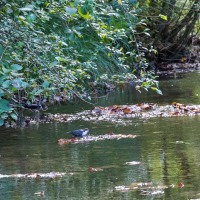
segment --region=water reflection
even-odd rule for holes
[[[54,123],[39,125],[32,125],[28,128],[22,130],[18,129],[0,129],[0,174],[9,175],[20,173],[20,174],[62,172],[67,173],[63,177],[29,178],[2,178],[0,175],[0,199],[113,199],[194,199],[200,198],[199,192],[200,188],[199,184],[200,178],[199,166],[200,162],[199,154],[200,150],[199,144],[200,142],[199,131],[200,117],[189,117],[153,118],[148,120],[134,119],[131,125],[123,126],[107,122],[96,123],[80,121],[75,121],[69,124],[59,123]],[[195,83],[199,77],[194,74],[182,79],[170,80],[164,80],[161,85],[166,93],[160,98],[156,95],[151,96],[144,94],[141,96],[134,94],[131,88],[121,89],[114,95],[108,95],[107,99],[99,99],[99,104],[103,105],[136,103],[141,102],[153,102],[165,104],[172,101],[194,103],[198,103],[200,100],[193,95],[194,89],[197,93],[199,90]],[[79,144],[68,144],[60,147],[56,142],[59,138],[68,137],[65,133],[73,129],[88,127],[91,135],[98,135],[111,132],[123,134],[135,134],[139,136],[134,139],[128,139],[99,141]],[[67,105],[59,108],[56,112],[74,111]],[[124,163],[133,161],[141,162],[140,164],[132,165],[127,165]],[[126,191],[115,189],[120,186],[130,188]],[[101,168],[102,170],[94,172],[89,169],[92,168]],[[79,110],[83,109],[84,105],[80,104]],[[173,83],[173,87],[168,86]],[[175,91],[180,91],[177,95]],[[40,194],[39,198],[36,194]]]

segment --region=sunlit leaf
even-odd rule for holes
[[[147,32],[142,32],[146,35],[149,36],[151,35]]]
[[[83,11],[82,13],[82,8],[80,7],[79,6],[78,11],[79,15],[85,19],[87,19],[87,20],[91,18],[90,13],[89,15],[89,11],[88,13],[87,11],[85,15]]]
[[[54,58],[60,62],[67,62],[68,60],[62,57],[56,57]]]
[[[77,9],[76,8],[68,7],[63,8],[65,9],[66,14],[71,15],[77,12]]]
[[[33,9],[33,5],[26,5],[26,7],[20,8],[19,9],[19,10],[24,11],[32,11]]]
[[[156,92],[161,95],[163,95],[162,91],[160,89],[156,89]]]
[[[164,20],[167,20],[167,16],[165,15],[159,14],[159,17]]]
[[[27,19],[23,16],[19,16],[18,19],[21,21],[23,21]]]
[[[122,0],[118,0],[118,4],[122,4]]]

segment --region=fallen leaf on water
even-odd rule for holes
[[[179,188],[183,188],[184,186],[185,185],[181,182],[179,182],[178,185]]]
[[[140,106],[142,110],[149,110],[153,108],[152,105],[146,104],[144,104]]]
[[[138,137],[135,135],[127,134],[129,135],[121,134],[117,134],[111,133],[113,134],[107,134],[95,136],[89,136],[81,138],[66,139],[62,138],[57,141],[57,144],[62,145],[72,143],[77,143],[75,144],[79,143],[95,141],[110,140],[115,139],[119,140],[120,139],[133,138],[131,139]]]
[[[132,111],[128,108],[124,108],[123,111],[124,114],[130,114]]]

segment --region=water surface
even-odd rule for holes
[[[133,119],[131,124],[123,125],[106,122],[95,122],[75,121],[71,123],[52,123],[48,124],[32,125],[28,128],[22,129],[0,129],[0,174],[6,175],[19,174],[44,173],[57,172],[64,172],[67,174],[61,177],[31,178],[21,178],[13,177],[5,178],[0,178],[0,199],[97,199],[196,199],[200,198],[200,173],[199,169],[200,163],[200,159],[199,155],[200,149],[199,145],[200,141],[199,131],[200,125],[200,119],[198,115],[194,117],[181,117],[142,119]],[[196,73],[189,73],[175,79],[166,79],[161,81],[160,85],[164,95],[160,96],[152,93],[142,93],[142,96],[130,86],[121,88],[101,98],[95,100],[97,105],[106,106],[116,104],[133,104],[143,102],[152,102],[165,105],[174,102],[200,104],[200,88],[198,84],[200,78],[200,74]],[[71,136],[64,134],[68,131],[84,127],[89,127],[91,135],[99,135],[113,132],[117,134],[131,134],[139,136],[134,139],[108,140],[60,146],[55,142],[60,138]],[[81,102],[74,104],[70,104],[50,108],[49,111],[57,113],[72,113],[91,108],[92,107]],[[133,161],[141,162],[135,165],[127,165],[124,163]],[[120,185],[129,188],[129,190],[116,190]],[[91,168],[99,168],[102,170],[92,172]],[[141,182],[141,187],[135,189],[133,188]],[[38,192],[42,192],[42,196],[37,196]]]

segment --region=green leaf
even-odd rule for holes
[[[56,66],[58,63],[58,61],[54,61],[52,62],[51,62],[49,66],[52,67]]]
[[[4,92],[1,88],[0,91],[0,97],[4,96]]]
[[[0,114],[4,112],[8,112],[12,110],[12,108],[10,106],[8,101],[4,99],[0,99]]]
[[[90,12],[85,12],[85,10],[81,7],[79,7],[78,10],[79,15],[85,19],[90,19],[91,17],[89,13]]]
[[[33,5],[26,5],[25,7],[21,8],[19,8],[19,10],[24,11],[32,11],[33,9]]]
[[[149,36],[151,35],[147,32],[142,32],[146,35]]]
[[[43,87],[45,88],[49,87],[49,82],[48,81],[44,81],[42,84]]]
[[[58,60],[60,62],[67,62],[68,60],[64,58],[60,57],[55,57],[57,61]]]
[[[28,85],[28,83],[21,80],[23,79],[20,78],[16,78],[12,80],[12,85],[18,90],[21,88],[26,88]]]
[[[159,17],[164,20],[167,20],[167,16],[165,15],[159,14]]]
[[[17,64],[12,64],[10,67],[11,70],[13,70],[17,71],[22,69],[22,66],[21,66]]]
[[[161,95],[163,95],[162,91],[158,89],[156,89],[156,92]]]
[[[8,116],[8,114],[6,113],[2,113],[1,116],[2,119],[6,119]]]
[[[21,84],[21,86],[24,90],[29,84],[26,82],[22,81]]]
[[[11,113],[10,115],[12,118],[13,119],[16,121],[18,118],[16,114],[15,113]]]
[[[2,69],[2,70],[5,74],[11,71],[9,70],[11,69],[8,69],[3,66]]]
[[[3,82],[2,85],[3,88],[8,88],[10,85],[10,80],[7,80]]]
[[[1,56],[4,50],[2,45],[0,43],[0,54]]]
[[[15,78],[17,79],[12,80],[12,84],[15,88],[19,90],[21,87],[22,80],[19,78]]]
[[[66,7],[64,9],[66,13],[66,14],[71,15],[77,12],[77,9],[76,8]]]
[[[29,23],[33,23],[31,22],[35,21],[36,17],[32,12],[31,14],[27,16],[27,20]]]
[[[19,16],[18,19],[21,21],[25,21],[27,19],[23,16]]]

